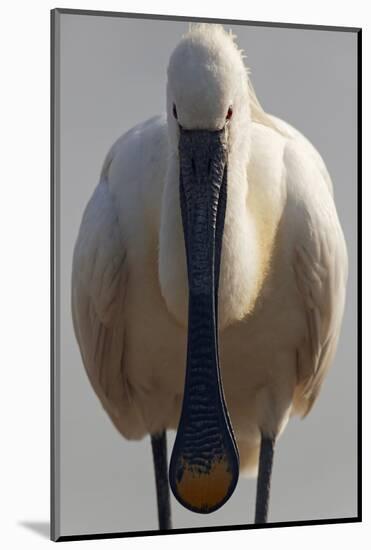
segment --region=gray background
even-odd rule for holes
[[[114,428],[91,388],[83,368],[73,332],[70,309],[70,280],[72,253],[83,210],[97,182],[104,156],[114,140],[133,125],[165,109],[166,68],[170,53],[187,27],[187,23],[62,14],[57,39],[58,60],[57,67],[57,111],[59,120],[56,143],[60,213],[58,337],[56,450],[56,487],[57,534],[63,535],[157,529],[153,470],[149,438],[136,442],[126,442]],[[350,272],[344,323],[335,363],[326,380],[318,402],[304,422],[294,416],[278,444],[273,474],[270,522],[349,517],[356,516],[357,433],[356,412],[357,371],[356,354],[357,315],[356,306],[356,185],[356,34],[343,32],[225,25],[236,33],[239,46],[245,50],[256,92],[265,109],[294,125],[314,143],[324,158],[334,182],[336,204],[348,246]],[[208,516],[190,513],[172,499],[173,522],[175,528],[244,524],[253,522],[256,481],[241,478],[233,496],[222,509]],[[168,439],[170,453],[174,439],[172,432]]]

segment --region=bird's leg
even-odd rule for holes
[[[170,495],[169,490],[168,472],[167,449],[166,431],[165,430],[159,433],[151,435],[151,441],[154,465],[156,485],[159,527],[160,530],[168,530],[172,528],[171,521]]]
[[[255,524],[267,523],[269,502],[271,477],[272,471],[275,442],[275,437],[267,437],[262,434],[260,452],[258,477],[256,498],[255,519]]]

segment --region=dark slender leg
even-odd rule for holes
[[[168,530],[172,528],[171,521],[170,496],[169,490],[168,471],[167,451],[166,430],[159,433],[151,435],[151,440],[155,473],[157,499],[159,526],[159,530]]]
[[[267,437],[262,435],[259,462],[259,467],[256,500],[255,523],[266,523],[268,518],[268,512],[270,489],[271,477],[273,462],[275,439]]]

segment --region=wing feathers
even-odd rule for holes
[[[139,411],[131,398],[125,367],[126,328],[125,301],[128,275],[125,246],[118,218],[105,179],[96,189],[85,210],[74,252],[72,283],[72,309],[75,331],[85,368],[91,383],[103,406],[120,432],[129,439],[143,436],[143,422]]]
[[[305,317],[306,335],[298,350],[298,386],[295,398],[295,407],[298,412],[307,415],[318,394],[325,375],[333,360],[339,336],[343,314],[348,265],[345,242],[338,219],[333,199],[318,167],[312,164],[308,169],[300,150],[293,147],[286,156],[288,171],[288,197],[292,218],[295,219],[293,266],[297,288],[303,304],[303,312]]]

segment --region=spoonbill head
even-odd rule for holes
[[[129,131],[112,146],[103,166],[101,179],[85,211],[75,249],[72,280],[72,306],[74,325],[85,367],[93,387],[117,429],[128,439],[139,439],[150,433],[154,458],[160,529],[170,529],[169,482],[176,499],[192,511],[209,514],[224,504],[233,493],[240,471],[258,474],[255,522],[267,522],[269,491],[275,443],[292,413],[305,415],[313,405],[336,349],[343,312],[347,274],[346,248],[333,199],[331,181],[321,156],[305,138],[288,124],[264,112],[255,94],[242,55],[233,37],[217,25],[193,25],[170,56],[167,85],[167,116],[150,119]],[[178,430],[167,474],[166,429]]]
[[[167,101],[168,125],[177,133],[177,123],[187,129],[197,129],[218,130],[224,128],[227,116],[232,120],[232,114],[236,113],[239,124],[248,122],[248,80],[246,70],[241,53],[234,42],[232,36],[219,29],[202,24],[192,28],[191,34],[184,36],[170,57],[168,68]]]

